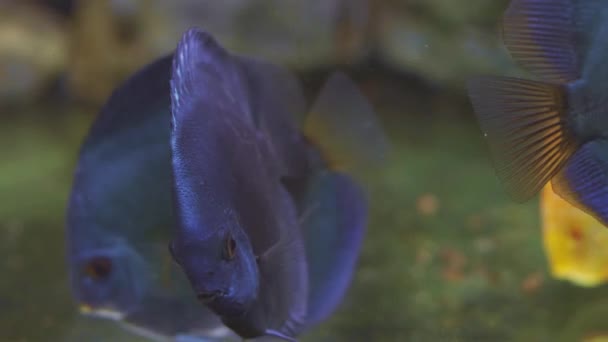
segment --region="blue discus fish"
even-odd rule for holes
[[[228,53],[207,33],[199,29],[192,29],[185,33],[175,53],[171,86],[172,107],[171,138],[176,233],[170,248],[175,261],[182,266],[198,298],[220,316],[225,324],[244,339],[270,335],[291,341],[303,331],[327,318],[339,304],[351,279],[362,242],[367,216],[367,204],[362,190],[344,171],[358,165],[370,165],[383,159],[387,143],[374,118],[371,107],[349,79],[339,73],[331,77],[308,115],[299,84],[288,72],[274,65]]]
[[[608,35],[608,1],[604,0],[513,0],[507,10],[503,20],[503,39],[513,58],[540,80],[499,77],[481,77],[471,80],[468,85],[470,97],[482,129],[490,146],[498,176],[515,199],[523,201],[536,194],[550,180],[554,191],[572,204],[588,212],[604,224],[608,225],[608,109],[608,98],[604,87],[608,79],[608,46],[604,40]]]
[[[117,320],[138,334],[162,340],[190,336],[205,341],[209,338],[234,337],[215,314],[192,300],[191,290],[187,280],[171,260],[167,247],[173,222],[172,214],[169,154],[169,119],[170,107],[169,84],[172,56],[166,56],[138,72],[115,91],[101,111],[82,145],[67,211],[67,259],[73,296],[84,314]]]

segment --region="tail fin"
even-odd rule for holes
[[[308,312],[306,322],[307,327],[318,324],[333,313],[342,300],[349,286],[355,270],[358,257],[362,246],[367,218],[367,204],[362,190],[347,176],[340,173],[322,171],[312,180],[304,202],[306,209],[310,214],[304,218],[303,227],[306,244],[306,250],[308,259],[310,284],[309,291]]]
[[[576,149],[576,143],[567,125],[566,118],[565,90],[560,86],[547,83],[514,78],[480,77],[471,80],[468,84],[469,94],[480,125],[489,144],[497,173],[511,196],[520,201],[525,201],[538,192],[562,167]]]
[[[608,141],[604,140],[590,141],[577,150],[559,173],[552,181],[552,185],[555,192],[573,205],[593,216],[604,225],[608,227],[608,160],[604,157],[608,148]]]
[[[384,160],[388,151],[388,144],[384,133],[375,116],[375,111],[354,83],[344,74],[336,72],[329,79],[324,86],[314,104],[304,124],[304,133],[320,150],[324,160],[332,170],[350,170],[360,167],[368,167],[372,165],[376,165]]]

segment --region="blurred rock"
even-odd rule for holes
[[[170,48],[159,48],[152,42],[158,30],[162,31],[163,27],[162,22],[148,6],[144,6],[147,1],[78,0],[75,5],[75,13],[72,24],[70,55],[70,66],[68,72],[68,83],[72,94],[78,98],[98,103],[104,101],[116,85],[134,71]]]
[[[498,35],[498,21],[508,1],[466,0],[226,0],[75,0],[68,3],[73,14],[69,40],[61,20],[40,5],[44,1],[0,1],[0,100],[19,100],[35,96],[62,71],[68,71],[68,87],[76,97],[98,103],[103,102],[118,83],[144,64],[173,49],[183,32],[191,26],[200,26],[211,32],[223,45],[234,52],[256,56],[297,69],[310,69],[336,64],[350,64],[360,61],[373,50],[386,65],[417,74],[431,81],[461,87],[466,78],[474,74],[517,74],[521,72],[503,47]]]
[[[223,0],[75,0],[70,84],[77,96],[97,102],[103,101],[120,80],[147,62],[173,49],[184,31],[193,26],[199,26],[209,31],[228,49],[235,52],[259,57],[300,70],[317,68],[337,64],[346,65],[358,62],[373,52],[385,63],[398,69],[417,74],[433,82],[462,87],[464,80],[471,75],[490,73],[515,75],[521,72],[504,48],[498,34],[498,22],[509,1],[466,0]]]
[[[498,22],[509,0],[490,1],[484,0],[386,0],[228,0],[220,2],[193,0],[167,1],[155,0],[170,20],[175,37],[188,27],[194,25],[202,26],[216,35],[226,46],[235,51],[258,56],[301,69],[337,63],[348,64],[359,60],[373,50],[379,55],[381,60],[393,67],[418,74],[430,80],[462,87],[463,80],[473,74],[483,73],[517,74],[521,72],[504,48],[498,34]]]
[[[98,102],[103,101],[118,82],[140,66],[162,54],[170,52],[176,45],[184,31],[193,26],[199,26],[211,32],[225,47],[234,52],[252,55],[297,68],[306,68],[336,63],[350,63],[364,54],[367,11],[366,0],[319,0],[311,1],[289,0],[175,0],[80,0],[76,2],[70,76],[71,87],[78,97]]]
[[[234,51],[253,55],[298,68],[306,68],[338,62],[347,62],[355,60],[364,53],[365,35],[367,28],[367,0],[241,0],[207,1],[193,0],[165,1],[157,0],[158,4],[172,17],[172,28],[177,36],[188,27],[195,25],[203,27],[214,34],[225,46]]]
[[[0,2],[0,102],[13,102],[30,100],[38,96],[42,90],[67,67],[67,40],[65,28],[57,17],[43,8],[15,1],[11,2]]]
[[[407,1],[385,0],[370,0],[373,8],[374,38],[382,60],[390,65],[399,69],[415,72],[432,81],[454,85],[461,87],[464,80],[473,74],[498,73],[518,74],[519,70],[504,48],[498,34],[499,20],[508,2],[507,0],[494,1],[480,0],[413,0]]]

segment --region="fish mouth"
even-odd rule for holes
[[[81,303],[79,306],[79,311],[82,315],[112,320],[118,321],[124,318],[125,314],[114,309],[108,308],[96,308],[86,303]]]
[[[243,316],[248,311],[248,307],[242,303],[239,302],[230,297],[228,293],[218,290],[219,291],[199,292],[197,295],[198,300],[218,315],[223,317],[225,316],[236,317]]]
[[[200,302],[206,305],[207,305],[213,302],[217,299],[222,297],[225,296],[225,292],[220,290],[215,290],[217,291],[202,291],[197,294],[197,297]]]

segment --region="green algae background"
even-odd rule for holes
[[[443,97],[445,111],[431,114],[417,108],[439,99],[430,95],[393,104],[375,103],[393,144],[392,158],[385,168],[368,179],[372,210],[360,266],[346,300],[332,319],[304,337],[305,341],[574,341],[586,334],[602,332],[608,307],[607,288],[583,289],[549,278],[543,252],[536,199],[523,205],[514,203],[504,195],[490,165],[480,132],[467,114],[469,109],[458,95]],[[78,317],[70,299],[64,260],[63,216],[72,171],[79,145],[92,117],[83,113],[94,109],[55,108],[47,106],[15,109],[15,116],[5,122],[6,132],[1,138],[0,191],[1,196],[0,255],[0,341],[141,341],[112,322]]]

